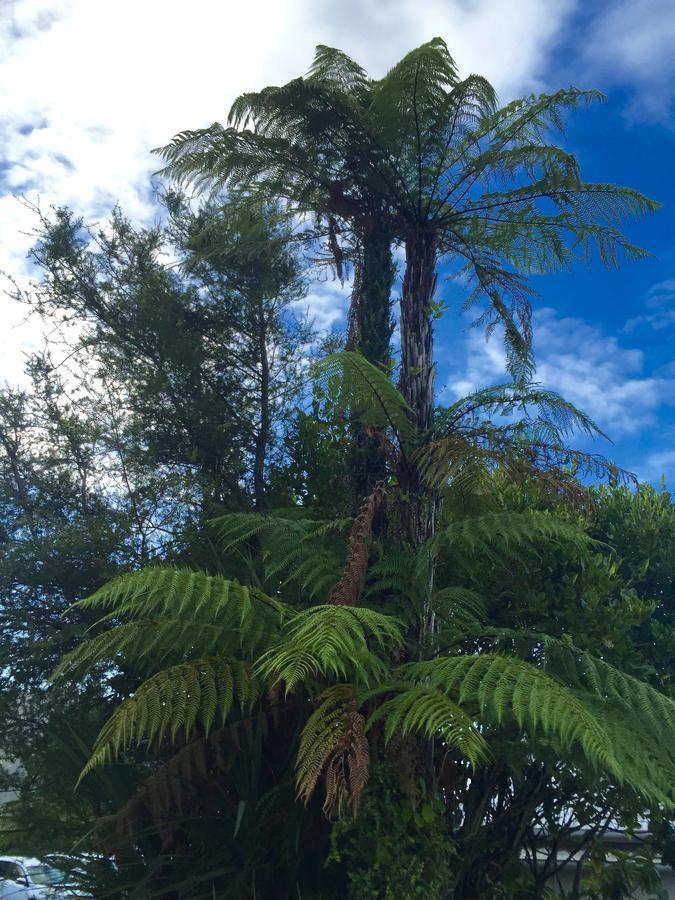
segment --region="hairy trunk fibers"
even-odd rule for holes
[[[399,387],[411,410],[412,421],[420,435],[428,431],[433,421],[435,372],[433,354],[433,334],[431,318],[431,306],[436,285],[436,239],[433,233],[414,232],[406,240],[406,266],[401,303],[400,329],[401,333],[401,373]],[[438,501],[437,493],[422,485],[419,471],[414,462],[408,460],[401,463],[399,474],[401,494],[401,526],[404,541],[416,545],[430,538],[435,530]]]
[[[370,551],[372,544],[375,518],[385,499],[386,493],[384,483],[380,482],[374,488],[372,492],[364,501],[352,525],[348,542],[347,557],[342,576],[330,593],[327,602],[331,604],[356,606],[364,587],[367,574]]]
[[[393,323],[391,315],[391,293],[396,269],[393,260],[391,246],[392,242],[391,235],[384,229],[375,227],[364,236],[362,242],[362,272],[359,307],[359,332],[358,349],[373,364],[379,366],[388,366],[391,360],[390,343],[393,330]]]
[[[390,343],[394,325],[391,315],[391,295],[395,269],[391,247],[391,234],[375,224],[362,238],[360,258],[357,263],[350,315],[347,349],[358,349],[370,363],[386,369],[391,363]],[[386,477],[386,463],[380,442],[356,422],[353,429],[353,441],[350,465],[352,477],[353,506],[357,510],[362,499],[370,494],[377,483]]]

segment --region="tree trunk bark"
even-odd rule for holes
[[[431,317],[431,306],[436,285],[436,262],[437,254],[436,237],[433,233],[416,231],[406,239],[406,265],[401,303],[400,327],[401,335],[401,371],[399,387],[410,408],[411,420],[419,434],[426,432],[432,426],[434,405],[434,384],[433,333]],[[400,465],[399,480],[401,495],[401,523],[403,540],[415,546],[434,535],[438,500],[437,492],[431,491],[422,484],[417,466],[411,460],[403,460]]]
[[[363,238],[363,251],[361,284],[359,308],[359,333],[358,350],[375,366],[388,366],[391,359],[390,344],[393,328],[391,313],[391,295],[394,276],[396,271],[391,250],[392,239],[388,231],[376,225]]]
[[[350,312],[350,324],[347,349],[357,349],[371,364],[386,369],[391,363],[391,349],[390,345],[393,328],[391,313],[391,295],[395,270],[391,247],[393,241],[389,232],[376,223],[368,228],[362,237],[362,252],[355,278],[355,285]],[[352,505],[355,511],[359,509],[363,499],[371,494],[376,484],[386,478],[387,468],[380,441],[368,434],[361,424],[354,422],[350,464],[352,493]]]
[[[436,259],[437,255],[436,236],[432,233],[417,232],[406,239],[406,266],[401,304],[400,328],[401,334],[401,367],[400,389],[412,411],[413,422],[420,433],[425,431],[433,424],[434,386],[433,333],[431,318],[431,306],[436,285]]]

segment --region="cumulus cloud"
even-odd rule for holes
[[[641,350],[622,347],[616,337],[605,335],[600,329],[577,318],[560,318],[550,307],[536,311],[534,318],[535,356],[537,363],[536,380],[547,387],[559,391],[564,397],[589,414],[612,439],[638,435],[644,429],[656,425],[658,410],[675,399],[675,380],[644,374],[644,356]],[[460,377],[448,379],[448,391],[455,398],[479,387],[506,380],[504,352],[496,336],[486,343],[482,335],[473,331],[468,334],[465,366]]]
[[[630,114],[637,119],[672,123],[675,94],[675,56],[672,49],[675,44],[675,19],[672,0],[620,0],[607,4],[599,4],[597,12],[585,29],[583,58],[590,73],[605,85],[626,85],[631,93]]]
[[[491,80],[504,99],[540,87],[547,55],[553,42],[576,6],[575,0],[520,0],[516,4],[495,0],[427,0],[423,4],[410,0],[382,0],[376,3],[365,0],[345,0],[337,4],[332,0],[317,0],[310,17],[314,31],[323,31],[331,42],[350,53],[375,74],[381,74],[412,47],[438,34],[446,40],[461,72],[477,72]]]
[[[306,321],[319,335],[323,335],[337,327],[344,330],[349,299],[350,283],[343,286],[337,280],[325,281],[317,285],[303,298],[291,304],[294,314],[302,321]]]
[[[675,325],[675,279],[666,279],[652,286],[647,293],[645,306],[650,312],[628,319],[624,326],[624,331],[629,334],[642,327],[648,327],[655,331],[660,331]]]
[[[638,476],[640,480],[655,483],[659,482],[664,477],[671,490],[675,484],[675,451],[669,450],[665,451],[660,451],[650,454],[644,462],[638,468]]]

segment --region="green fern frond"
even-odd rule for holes
[[[386,673],[385,652],[402,645],[401,622],[396,618],[362,607],[323,605],[311,608],[297,615],[285,628],[279,644],[263,654],[256,667],[257,674],[264,679],[273,679],[276,683],[284,681],[287,694],[302,681],[320,676],[352,680],[365,685],[382,680]],[[378,649],[384,656],[377,655]]]
[[[671,738],[655,738],[644,734],[644,720],[633,715],[623,705],[591,699],[589,703],[609,735],[626,784],[633,786],[636,791],[651,802],[671,811],[675,809],[675,757]]]
[[[156,668],[168,659],[215,653],[243,652],[250,657],[256,655],[276,640],[283,624],[296,613],[292,608],[254,588],[249,588],[237,582],[195,571],[165,567],[149,567],[139,572],[126,574],[104,586],[94,594],[75,605],[79,608],[108,610],[94,627],[108,627],[103,633],[82,642],[60,662],[53,677],[83,673],[91,666],[123,660],[138,664],[143,668]]]
[[[580,527],[545,512],[531,510],[526,512],[492,512],[451,522],[439,535],[460,560],[465,557],[475,559],[477,555],[498,562],[507,554],[512,561],[513,556],[525,548],[535,548],[537,543],[563,543],[579,554],[584,555],[597,544]]]
[[[437,37],[411,51],[392,68],[384,78],[374,84],[368,112],[380,140],[394,155],[398,155],[402,148],[413,145],[412,139],[416,124],[421,121],[427,126],[431,118],[435,121],[439,108],[445,109],[448,90],[459,82],[457,69],[445,42]]]
[[[551,440],[559,441],[575,432],[580,432],[591,437],[602,434],[596,423],[586,414],[554,391],[542,388],[536,383],[524,384],[505,384],[492,386],[469,394],[442,410],[438,416],[435,429],[439,435],[447,434],[460,426],[468,423],[477,416],[491,416],[510,417],[515,414],[531,419],[529,408],[534,408],[539,419],[551,423]]]
[[[476,632],[484,643],[524,655],[534,659],[549,672],[570,683],[573,687],[595,695],[603,700],[612,702],[625,711],[629,711],[641,725],[642,731],[652,731],[657,740],[667,740],[675,731],[675,700],[641,680],[576,646],[569,637],[558,638],[540,632],[508,629],[477,628]]]
[[[370,565],[365,595],[375,603],[386,603],[386,608],[409,625],[419,622],[420,616],[429,608],[430,598],[430,584],[429,573],[435,551],[434,543],[430,541],[425,544],[412,548],[391,549]]]
[[[475,767],[489,756],[488,745],[470,716],[448,697],[447,693],[433,686],[398,684],[383,687],[377,692],[369,692],[369,698],[378,693],[397,692],[395,696],[380,703],[367,722],[367,731],[379,720],[385,720],[385,739],[387,743],[398,730],[404,735],[413,732],[428,738],[437,738],[450,748],[457,749]]]
[[[242,623],[254,602],[282,617],[292,615],[292,609],[282,602],[255,588],[251,588],[218,576],[212,576],[195,570],[163,566],[149,566],[139,571],[123,575],[105,585],[93,594],[75,604],[73,608],[110,610],[110,616],[121,616],[129,613],[136,616],[165,615],[189,616],[201,615],[215,619],[226,610],[234,612],[234,616]]]
[[[224,723],[236,701],[242,711],[251,709],[259,697],[261,688],[259,681],[252,675],[250,664],[235,660],[214,657],[194,660],[160,671],[142,684],[135,693],[118,707],[102,729],[97,739],[90,759],[81,774],[80,779],[95,768],[116,759],[120,753],[134,745],[144,742],[149,746],[161,744],[166,735],[174,743],[179,733],[185,742],[197,727],[207,734],[215,722]]]
[[[281,584],[294,584],[312,601],[326,595],[327,590],[338,580],[344,562],[345,542],[342,536],[351,524],[352,519],[342,519],[331,521],[320,521],[304,518],[289,518],[275,514],[245,513],[230,513],[211,521],[225,552],[243,546],[254,537],[258,539],[264,566],[264,579],[274,590]]]
[[[449,586],[435,591],[433,598],[433,607],[441,621],[449,621],[456,624],[476,623],[484,617],[486,610],[486,600],[474,591],[467,588],[456,586]]]
[[[576,693],[536,666],[515,658],[492,653],[484,653],[479,655],[449,656],[401,667],[403,678],[420,684],[432,686],[457,697],[461,706],[467,705],[482,720],[497,726],[509,718],[521,728],[533,732],[540,731],[564,752],[577,745],[590,763],[609,772],[621,782],[624,775],[616,758],[610,737],[593,711]]]
[[[408,405],[387,374],[372,364],[356,351],[343,351],[323,358],[315,365],[316,378],[337,394],[339,409],[346,411],[370,425],[390,429],[403,450],[407,451],[414,445],[415,437]]]
[[[364,98],[368,87],[368,80],[365,70],[345,53],[335,48],[320,44],[316,46],[314,59],[308,73],[308,77],[335,86],[347,94],[354,94],[359,98]]]

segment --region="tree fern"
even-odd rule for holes
[[[184,132],[160,152],[167,164],[165,173],[175,178],[248,189],[256,183],[273,196],[287,198],[298,210],[337,216],[358,234],[376,209],[392,238],[407,243],[408,264],[416,265],[422,244],[408,240],[412,234],[429,233],[439,253],[465,262],[465,272],[476,288],[472,298],[487,300],[487,327],[502,321],[511,371],[522,375],[531,370],[529,293],[520,276],[563,268],[595,249],[605,264],[614,265],[620,252],[633,259],[645,254],[618,230],[619,221],[653,211],[658,205],[636,191],[611,185],[584,183],[575,157],[550,143],[551,132],[563,129],[564,113],[602,98],[598,92],[570,89],[518,99],[497,110],[494,91],[486,80],[474,75],[461,80],[445,42],[436,37],[409,53],[381,79],[368,82],[360,66],[338,51],[320,47],[310,77],[242,96],[233,105],[227,129],[217,124],[200,132]],[[430,312],[433,298],[430,294],[421,301]],[[413,301],[403,294],[403,306]]]

